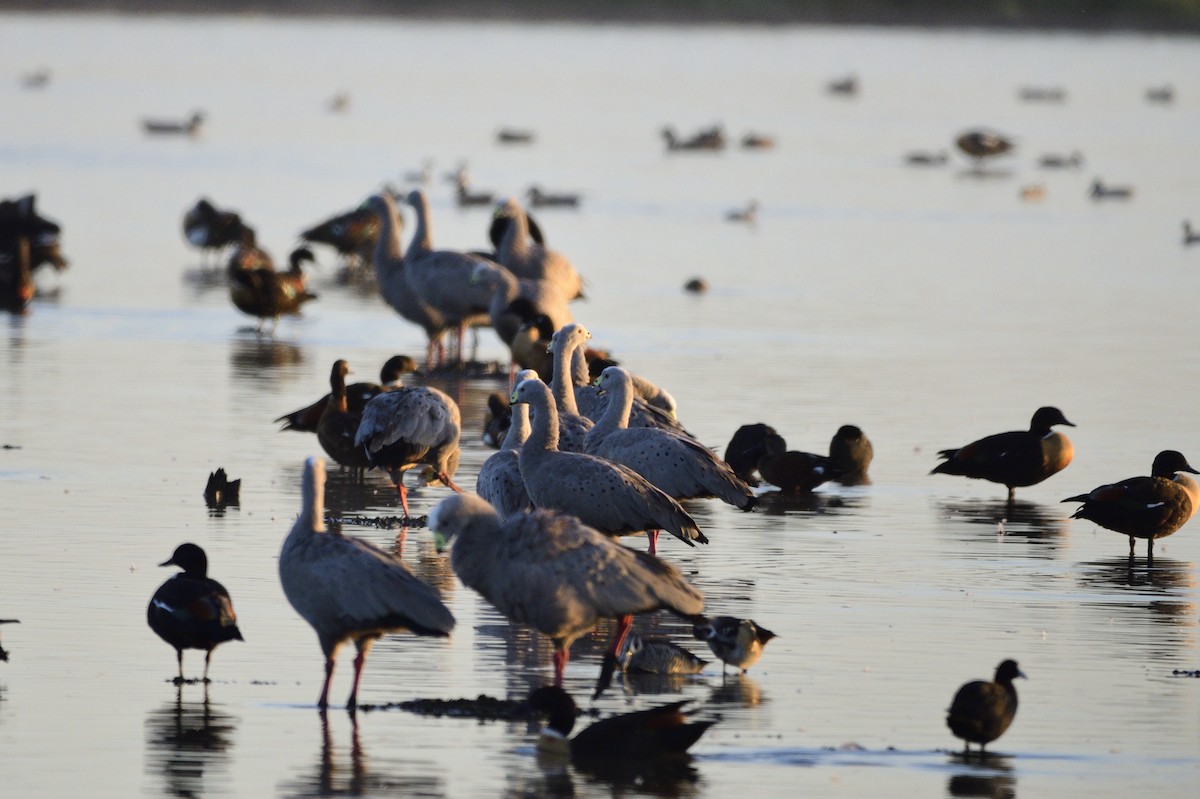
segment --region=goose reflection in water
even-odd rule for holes
[[[334,746],[328,713],[322,711],[319,715],[322,739],[319,759],[311,775],[299,775],[280,784],[276,791],[280,797],[356,796],[445,797],[447,792],[441,780],[433,774],[434,764],[414,761],[390,763],[387,770],[368,767],[368,759],[361,742],[357,718],[353,713],[346,716],[350,727],[349,769],[337,760],[345,757],[343,748]]]
[[[207,685],[203,702],[183,702],[181,685],[173,701],[148,714],[145,723],[148,770],[161,772],[166,783],[164,794],[172,796],[192,797],[214,792],[211,784],[216,774],[229,781],[229,753],[238,718],[214,709],[208,698]],[[208,775],[209,791],[205,791],[206,771]]]
[[[1016,779],[1012,772],[1011,757],[986,751],[984,752],[972,752],[969,757],[958,751],[951,757],[953,764],[969,766],[970,770],[957,772],[950,776],[947,783],[947,797],[978,797],[982,799],[1013,799],[1017,796]]]

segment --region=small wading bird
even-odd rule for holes
[[[346,709],[354,711],[365,660],[374,642],[382,635],[407,629],[420,636],[447,637],[455,626],[454,617],[442,602],[436,590],[415,576],[401,560],[365,541],[324,527],[324,461],[311,457],[305,463],[300,514],[281,547],[279,573],[283,591],[292,607],[315,629],[325,660],[325,677],[317,708],[326,709],[338,649],[349,640],[357,647],[354,678]]]
[[[1147,539],[1147,557],[1152,559],[1154,541],[1172,534],[1186,523],[1200,508],[1200,484],[1181,472],[1199,473],[1179,451],[1164,450],[1155,457],[1150,476],[1140,476],[1101,486],[1087,493],[1067,498],[1063,502],[1083,502],[1071,518],[1088,519],[1103,527],[1129,536],[1130,558],[1134,555],[1136,539]]]
[[[1027,487],[1041,482],[1069,465],[1073,457],[1073,447],[1066,435],[1050,430],[1055,425],[1075,426],[1056,407],[1038,408],[1032,418],[1029,430],[1008,432],[988,436],[957,449],[944,449],[938,455],[945,460],[929,472],[963,476],[990,481],[1007,486],[1009,501],[1015,497],[1015,487]]]
[[[722,669],[724,673],[726,663],[744,672],[761,658],[765,645],[777,635],[749,619],[741,619],[730,616],[719,616],[708,619],[701,619],[694,624],[693,635],[696,639],[705,641],[711,650],[723,663]]]
[[[987,744],[1001,736],[1011,724],[1017,711],[1018,701],[1013,679],[1025,677],[1014,660],[1005,660],[997,667],[993,682],[979,680],[964,684],[955,694],[946,719],[947,725],[954,735],[964,740],[964,754],[970,753],[970,743],[978,743],[982,755]]]
[[[147,621],[152,630],[177,651],[178,683],[184,683],[182,664],[184,649],[201,649],[206,651],[202,682],[208,682],[208,671],[213,649],[221,643],[231,640],[244,640],[238,628],[230,595],[220,583],[207,576],[207,557],[202,548],[192,543],[185,543],[178,546],[171,557],[159,566],[178,566],[184,570],[162,584],[154,594],[147,608]]]

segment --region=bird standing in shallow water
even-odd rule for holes
[[[706,641],[712,652],[726,664],[733,665],[744,673],[761,658],[765,645],[777,635],[749,619],[741,619],[730,616],[720,616],[695,622],[693,634],[696,639]]]
[[[1171,535],[1200,510],[1200,483],[1180,472],[1200,473],[1178,451],[1164,450],[1155,457],[1150,476],[1133,477],[1114,484],[1103,485],[1087,493],[1067,498],[1063,502],[1083,502],[1071,518],[1088,519],[1103,527],[1129,536],[1130,558],[1133,554],[1137,538],[1147,539],[1147,558],[1152,559],[1154,540]]]
[[[185,570],[164,582],[152,597],[147,609],[147,621],[152,630],[176,650],[179,670],[177,682],[184,682],[182,663],[183,649],[202,649],[206,651],[203,681],[208,682],[208,671],[213,649],[221,643],[231,640],[244,640],[237,626],[231,598],[225,588],[217,581],[207,577],[207,557],[202,548],[192,543],[185,543],[178,546],[171,557],[159,566],[175,565]]]
[[[971,742],[980,744],[980,754],[984,751],[987,744],[1001,736],[1011,724],[1017,711],[1018,699],[1012,680],[1025,677],[1014,660],[1005,660],[997,667],[993,683],[981,680],[965,683],[955,695],[946,718],[947,725],[955,736],[964,739],[964,754],[969,753]]]
[[[365,659],[375,640],[385,634],[407,629],[421,636],[447,637],[455,625],[454,617],[442,602],[436,590],[415,576],[402,561],[365,541],[327,530],[324,523],[324,461],[309,457],[304,466],[301,512],[281,548],[279,570],[283,590],[290,604],[316,631],[325,659],[325,679],[317,707],[326,709],[338,648],[347,641],[353,641],[357,648],[354,679],[346,709],[354,711]]]
[[[1065,435],[1051,430],[1054,425],[1074,426],[1057,407],[1041,407],[1034,413],[1028,431],[1013,431],[988,436],[957,449],[941,450],[938,455],[946,460],[934,468],[929,474],[942,473],[986,480],[1004,485],[1008,488],[1008,500],[1013,500],[1016,486],[1027,487],[1041,482],[1069,465],[1073,457],[1073,445]]]

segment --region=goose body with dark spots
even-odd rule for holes
[[[499,204],[494,216],[506,218],[510,221],[498,250],[499,262],[514,274],[522,278],[546,280],[555,285],[569,301],[583,297],[583,281],[575,267],[565,256],[532,240],[526,210],[513,198],[509,198]]]
[[[611,366],[602,371],[596,385],[610,397],[606,413],[585,436],[585,452],[629,467],[674,499],[704,498],[715,497],[742,510],[750,510],[754,504],[754,496],[749,486],[735,475],[729,465],[719,459],[706,447],[689,437],[659,429],[629,427],[628,422],[634,396],[631,376],[623,367]]]
[[[703,597],[673,566],[651,555],[622,546],[570,514],[542,509],[502,517],[481,497],[463,494],[444,499],[430,512],[429,527],[445,541],[452,541],[451,565],[463,583],[479,593],[512,622],[529,625],[551,638],[555,647],[554,663],[556,685],[561,683],[571,644],[607,617],[619,620],[618,631],[610,652],[617,652],[635,614],[667,610],[687,618],[703,611]]]
[[[284,593],[295,610],[316,632],[325,660],[325,678],[317,707],[326,708],[338,649],[349,640],[357,647],[354,679],[347,706],[351,711],[357,706],[357,695],[366,658],[373,643],[382,635],[407,629],[421,636],[447,637],[455,626],[454,617],[442,602],[436,590],[416,577],[401,560],[367,542],[326,529],[324,522],[324,495],[325,471],[322,459],[310,458],[305,462],[300,515],[284,542],[279,556],[279,573]]]
[[[532,432],[519,453],[519,467],[531,500],[536,507],[557,510],[577,516],[586,524],[608,535],[619,535],[648,531],[653,552],[657,530],[666,530],[689,545],[709,542],[690,515],[673,499],[631,469],[591,455],[559,451],[557,413],[549,388],[539,380],[529,378],[517,386],[512,397],[513,404],[523,403],[530,405]]]
[[[1025,677],[1014,660],[1005,660],[997,667],[993,681],[976,680],[965,684],[956,692],[946,718],[947,725],[955,736],[964,740],[964,753],[969,752],[971,743],[979,744],[981,753],[985,750],[987,744],[999,738],[1008,728],[1015,717],[1018,705],[1017,693],[1013,683],[1013,679]]]
[[[1067,498],[1063,502],[1082,502],[1071,518],[1088,519],[1105,528],[1129,536],[1130,553],[1132,557],[1137,539],[1147,539],[1147,555],[1152,558],[1154,540],[1173,534],[1200,510],[1200,484],[1183,472],[1198,473],[1179,451],[1165,449],[1154,458],[1150,476],[1140,476],[1101,486],[1087,493]]]
[[[178,546],[170,558],[159,566],[179,566],[183,571],[164,582],[153,595],[147,608],[147,622],[153,631],[177,651],[178,682],[184,681],[182,665],[184,648],[205,650],[205,665],[202,679],[206,682],[213,648],[226,641],[244,640],[239,630],[230,595],[221,584],[207,575],[208,562],[204,550],[196,544],[185,543]]]
[[[1000,433],[982,438],[961,448],[941,450],[938,455],[945,460],[930,472],[964,476],[1006,485],[1010,499],[1015,496],[1015,487],[1025,487],[1037,484],[1065,468],[1073,458],[1073,445],[1065,435],[1052,430],[1055,425],[1074,426],[1057,407],[1044,406],[1038,409],[1032,417],[1029,430]]]

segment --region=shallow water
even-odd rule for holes
[[[0,168],[5,196],[37,189],[43,212],[62,221],[70,271],[40,278],[47,294],[22,317],[0,317],[0,487],[0,616],[22,619],[1,632],[13,659],[0,667],[0,783],[11,796],[77,795],[85,779],[92,796],[533,795],[757,795],[1190,796],[1200,771],[1200,681],[1171,673],[1199,668],[1196,522],[1157,545],[1154,566],[1127,562],[1125,538],[1070,518],[1061,498],[1146,470],[1156,451],[1173,447],[1200,461],[1194,328],[1200,254],[1180,246],[1179,222],[1194,211],[1200,178],[1192,167],[1200,54],[1193,39],[821,29],[688,30],[235,19],[2,16],[0,43],[11,74],[47,64],[53,80],[41,93],[0,82]],[[766,420],[799,449],[821,451],[839,424],[860,424],[876,445],[871,486],[822,489],[813,503],[766,502],[750,515],[708,502],[690,506],[712,544],[692,550],[666,539],[662,549],[705,591],[710,611],[752,617],[780,635],[748,675],[722,677],[718,668],[682,682],[619,681],[596,705],[605,714],[682,695],[720,722],[698,745],[687,773],[627,785],[538,764],[529,725],[423,718],[399,711],[318,717],[321,653],[279,590],[275,557],[297,509],[301,461],[320,450],[314,437],[278,432],[271,419],[321,396],[332,360],[345,357],[365,380],[394,352],[421,353],[422,337],[375,298],[338,287],[330,254],[312,280],[322,297],[268,340],[256,337],[220,289],[191,280],[199,261],[179,235],[182,212],[202,194],[240,210],[279,257],[301,228],[354,204],[430,157],[440,173],[466,158],[479,186],[517,194],[532,182],[586,192],[583,210],[539,214],[551,244],[573,256],[590,285],[574,314],[625,364],[672,390],[688,428],[720,450],[739,424]],[[450,642],[387,637],[372,652],[361,701],[380,704],[418,697],[521,696],[550,677],[548,642],[510,625],[456,580],[424,530],[410,533],[403,557],[442,591],[460,623]],[[172,687],[173,655],[144,625],[145,602],[168,573],[155,567],[184,539],[199,542],[234,599],[245,640],[215,651],[211,686]],[[939,449],[1026,424],[1038,405],[1057,404],[1074,423],[1075,463],[1005,508],[1002,488],[928,473]],[[963,763],[942,718],[954,690],[1010,656],[1022,663],[1021,712],[988,761]],[[946,149],[959,130],[982,123],[1018,136],[1019,152],[981,178],[960,161],[930,170],[903,166],[905,151]],[[664,156],[657,131],[667,122],[684,131],[720,121],[735,138],[753,128],[779,137],[774,152]],[[488,212],[455,210],[445,183],[430,186],[437,243],[461,248],[484,247]],[[397,514],[395,494],[381,475],[359,486],[332,469],[328,506],[353,518]],[[490,380],[441,385],[461,400],[468,430],[458,482],[469,487],[487,454],[477,435]],[[187,114],[204,107],[211,122],[197,141],[144,139],[139,118]],[[606,629],[575,645],[566,685],[581,700],[594,682]],[[220,465],[243,480],[241,507],[210,513],[201,496],[206,474]],[[1136,186],[1132,202],[1095,204],[1084,195],[1093,176]],[[1080,149],[1088,162],[1081,172],[1037,170],[1037,155]],[[1065,105],[1018,103],[1018,85],[1064,85]],[[499,148],[490,139],[502,124],[537,130],[533,147]],[[864,88],[855,100],[828,98],[823,83],[855,70]],[[763,207],[754,229],[723,223],[724,212],[755,197]],[[1171,107],[1144,103],[1143,89],[1172,80],[1179,91]],[[638,624],[687,643],[681,623],[664,616]],[[330,115],[322,104],[339,89],[351,90],[350,112]],[[414,513],[426,513],[444,492],[412,491]],[[703,298],[679,290],[695,274],[714,286]],[[363,527],[357,534],[389,547],[395,532]],[[1019,186],[1043,184],[1043,202],[1021,203]],[[333,687],[338,699],[349,689],[347,656]],[[498,341],[483,335],[481,356],[501,358]],[[203,667],[194,650],[184,660],[189,675]]]

